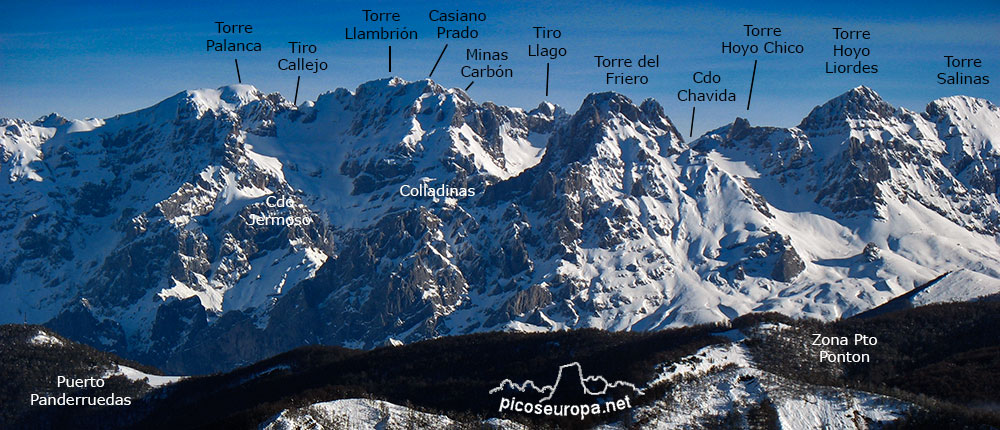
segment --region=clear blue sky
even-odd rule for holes
[[[316,43],[319,52],[305,56],[328,61],[329,71],[302,74],[299,103],[339,87],[353,89],[362,82],[392,75],[411,80],[426,78],[445,42],[450,45],[432,79],[446,86],[464,88],[472,79],[460,76],[466,47],[508,51],[511,59],[499,63],[514,68],[514,79],[478,79],[468,93],[476,100],[530,108],[547,99],[575,112],[586,93],[614,90],[640,101],[650,96],[658,100],[686,138],[692,106],[698,106],[695,135],[742,116],[759,125],[794,126],[813,107],[859,84],[872,87],[891,103],[919,111],[933,98],[961,93],[1000,101],[1000,1],[934,2],[824,2],[820,4],[721,2],[633,2],[600,2],[571,6],[569,2],[440,2],[294,2],[214,1],[210,2],[107,2],[100,5],[83,5],[78,2],[18,2],[4,6],[5,14],[0,17],[0,117],[36,118],[53,110],[72,118],[105,117],[145,107],[185,89],[216,87],[237,81],[232,59],[239,58],[243,82],[293,98],[297,72],[277,70],[277,59],[290,56],[287,41]],[[873,38],[862,45],[872,50],[865,62],[880,65],[876,75],[827,75],[823,63],[832,59],[833,27],[869,29]],[[764,43],[745,36],[743,24],[782,27],[782,41],[804,44],[805,54],[793,56],[751,55],[741,57],[720,54],[722,41]],[[366,27],[361,10],[376,5],[401,14],[403,22],[384,24],[388,28],[403,26],[419,31],[419,41],[344,41],[345,27]],[[605,71],[595,67],[593,55],[638,57],[659,54],[661,67],[635,72],[648,75],[649,85],[605,85]],[[452,11],[459,9],[486,12],[488,22],[471,25],[480,32],[476,40],[439,40],[426,14],[433,8]],[[221,39],[214,21],[253,24],[255,34],[228,38],[263,43],[263,53],[241,54],[205,52],[206,39]],[[676,91],[693,87],[692,72],[710,70],[722,77],[721,84],[703,88],[726,88],[737,94],[738,102],[724,104],[679,102]],[[991,85],[937,85],[934,77],[945,70],[943,54],[982,58],[983,68],[962,72],[991,75]],[[527,57],[529,43],[567,47],[568,56],[551,62],[550,94],[544,95],[545,59]],[[562,39],[543,41],[533,39],[536,24],[562,29]],[[759,60],[750,112],[745,107],[754,59]],[[393,71],[388,72],[387,47],[393,45]]]

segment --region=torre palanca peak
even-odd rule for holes
[[[251,84],[233,84],[211,89],[207,88],[184,91],[171,98],[179,103],[187,104],[193,106],[201,113],[208,111],[219,114],[225,111],[235,111],[253,102],[261,100],[264,94]]]
[[[140,124],[149,126],[154,124],[184,127],[203,121],[209,122],[217,119],[227,122],[240,129],[264,134],[271,132],[269,123],[276,114],[294,108],[293,104],[278,93],[265,94],[252,85],[246,84],[233,84],[215,88],[205,88],[182,91],[150,107],[115,116],[107,120],[109,125],[114,124],[120,127],[133,127]]]

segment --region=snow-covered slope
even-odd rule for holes
[[[998,158],[992,144],[1000,138],[996,125],[1000,120],[1000,110],[986,100],[954,96],[931,103],[924,114],[891,107],[869,88],[859,87],[818,107],[795,129],[752,127],[743,119],[714,131],[693,143],[694,147],[724,161],[722,168],[743,176],[774,209],[776,220],[793,217],[784,227],[807,262],[806,275],[822,271],[825,278],[813,279],[815,284],[858,282],[857,299],[877,303],[887,300],[886,291],[897,296],[945,272],[964,270],[993,281],[998,279],[997,187],[992,180]],[[815,225],[835,225],[833,230],[815,230]],[[812,229],[821,235],[808,235],[805,229]],[[858,312],[844,308],[845,315]]]
[[[608,430],[633,428],[637,425],[646,429],[722,428],[750,428],[747,421],[764,408],[770,409],[776,417],[777,428],[792,429],[831,428],[858,429],[875,428],[898,419],[914,405],[890,397],[849,389],[817,386],[790,380],[758,369],[744,346],[739,342],[707,347],[668,366],[662,366],[662,373],[646,385],[647,391],[663,384],[670,387],[659,397],[627,411],[629,423],[617,421],[599,425],[593,428]],[[495,429],[525,429],[529,427],[513,421],[493,418],[476,423],[460,423],[444,415],[430,414],[380,400],[360,399],[341,399],[283,411],[261,424],[260,429],[272,430],[306,428],[334,429],[391,428],[419,428],[438,429],[453,428],[461,425]]]
[[[797,429],[820,428],[869,428],[869,424],[879,425],[893,421],[912,405],[889,397],[848,389],[816,386],[789,380],[757,368],[743,345],[736,343],[719,346],[710,346],[666,369],[651,385],[675,383],[663,398],[633,411],[634,420],[642,423],[643,428],[666,429],[712,427],[727,424],[737,428],[745,428],[747,418],[764,404],[776,411],[778,428]],[[607,430],[629,428],[619,422],[599,427]]]
[[[140,381],[152,388],[159,388],[176,382],[184,378],[181,376],[165,376],[150,374],[141,371],[124,365],[118,364],[117,368],[106,374],[104,378],[117,375],[121,375],[132,381]]]
[[[381,400],[359,399],[344,399],[314,404],[306,407],[292,410],[286,410],[259,426],[263,430],[289,430],[305,428],[330,429],[346,429],[411,428],[443,430],[456,427],[457,422],[446,416],[422,412]],[[492,419],[482,422],[478,428],[502,430],[527,430],[526,426],[506,420]]]
[[[946,275],[942,278],[928,287],[916,293],[910,299],[912,305],[919,306],[936,303],[970,301],[993,295],[1000,295],[1000,281],[993,277],[986,276],[974,271],[963,269]]]
[[[572,117],[547,102],[530,111],[474,102],[463,91],[395,78],[368,82],[351,91],[339,89],[299,106],[245,85],[182,92],[149,108],[103,120],[71,121],[53,115],[34,122],[3,119],[1,217],[0,321],[45,321],[67,336],[184,372],[216,370],[313,342],[362,347],[484,330],[547,330],[578,327],[643,330],[724,320],[749,312],[774,310],[791,315],[836,318],[868,310],[945,272],[965,270],[984,285],[1000,278],[997,185],[999,108],[985,100],[957,96],[932,102],[922,114],[890,106],[869,88],[858,87],[814,109],[797,128],[753,127],[741,118],[687,145],[655,101],[635,103],[616,93],[591,94]],[[427,190],[448,190],[448,196],[429,196]]]
[[[247,225],[243,220],[259,205],[263,196],[290,189],[276,170],[242,144],[247,134],[273,132],[273,116],[291,106],[276,95],[266,96],[248,85],[236,85],[215,90],[186,91],[146,109],[85,125],[60,120],[52,131],[52,116],[35,126],[36,135],[53,135],[40,144],[30,181],[13,179],[0,184],[7,205],[1,209],[5,218],[15,220],[0,235],[10,253],[5,259],[0,294],[7,304],[2,310],[4,319],[54,320],[69,336],[91,332],[103,347],[132,352],[151,347],[150,333],[157,320],[166,321],[172,317],[159,314],[171,300],[193,298],[209,313],[261,304],[235,301],[224,309],[222,303],[226,292],[246,280],[250,259],[271,255],[279,278],[295,282],[310,275],[328,254],[330,246],[321,228],[284,232]],[[241,286],[245,296],[248,289],[277,289],[276,284]]]

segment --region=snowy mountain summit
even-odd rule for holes
[[[617,330],[646,330],[724,320],[756,310],[831,319],[869,310],[947,272],[975,279],[978,293],[1000,292],[1000,208],[997,179],[1000,174],[1000,108],[986,100],[960,96],[935,100],[921,113],[891,106],[870,89],[860,86],[816,108],[795,128],[757,127],[740,118],[687,144],[653,99],[637,105],[618,93],[591,94],[573,115],[547,102],[529,111],[473,101],[466,93],[425,80],[412,82],[396,78],[367,82],[353,91],[339,89],[299,106],[246,85],[182,92],[154,106],[108,119],[70,120],[52,114],[34,122],[0,119],[0,215],[5,221],[0,229],[0,320],[44,322],[66,336],[184,373],[224,369],[307,343],[366,347],[487,330],[537,331],[589,327]],[[936,300],[950,300],[945,288],[935,287]]]

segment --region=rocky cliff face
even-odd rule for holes
[[[889,105],[870,89],[859,87],[816,108],[795,128],[755,127],[741,119],[686,144],[656,101],[634,102],[616,93],[592,94],[573,115],[545,102],[531,111],[473,102],[465,93],[429,82],[389,79],[365,83],[353,91],[337,90],[298,106],[245,85],[183,92],[152,107],[104,120],[71,121],[53,115],[34,122],[3,120],[0,240],[7,252],[0,264],[0,316],[6,321],[47,321],[69,336],[180,372],[219,370],[310,342],[362,347],[484,330],[550,330],[574,327],[643,330],[721,320],[758,309],[831,319],[871,308],[946,271],[964,268],[1000,282],[997,185],[1000,109],[985,100],[957,96],[933,102],[920,114]]]

